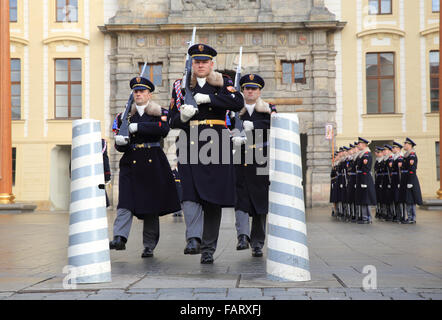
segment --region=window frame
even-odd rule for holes
[[[435,0],[432,0],[431,5],[431,9],[432,13],[439,13],[440,11],[440,6],[438,11],[434,11],[434,6]],[[439,0],[437,0],[437,3],[439,3]]]
[[[71,85],[80,85],[82,90],[81,100],[83,98],[83,87],[82,80],[78,81],[71,81],[71,60],[79,60],[81,63],[81,73],[83,77],[83,62],[81,58],[55,58],[54,61],[54,119],[59,120],[69,120],[82,119],[82,115],[78,116],[80,117],[72,117],[71,114]],[[56,89],[57,85],[68,85],[68,117],[57,117],[57,105],[56,101],[57,95]],[[57,70],[56,65],[57,60],[68,60],[68,81],[57,81],[56,74]],[[83,110],[83,104],[81,104],[81,114],[82,114]]]
[[[148,77],[146,78],[149,80],[156,86],[154,87],[160,87],[162,86],[163,78],[163,63],[161,62],[157,62],[155,63],[147,63],[146,67],[150,67],[150,72]],[[158,65],[161,66],[161,82],[160,84],[156,84],[154,81],[154,78],[153,67]],[[138,65],[139,69],[139,73],[140,75],[144,65],[144,62],[139,62]]]
[[[439,150],[440,152],[439,145],[440,141],[435,141],[435,148],[436,154],[435,152],[436,164],[436,175],[437,181],[440,181],[440,157]]]
[[[9,22],[12,23],[17,23],[18,21],[18,0],[16,0],[15,5],[16,3],[15,7],[11,5],[11,0],[7,0],[9,1]],[[11,10],[12,10],[15,9],[16,14],[16,18],[15,20],[11,20]]]
[[[383,0],[371,0],[373,1],[377,1],[378,3],[378,13],[371,13],[370,10],[370,6],[368,6],[368,14],[371,15],[392,15],[393,13],[393,0],[389,0],[390,2],[390,12],[386,12],[386,13],[381,12],[382,5],[381,7],[381,5]],[[368,2],[368,4],[370,4],[370,0]]]
[[[57,15],[59,8],[61,8],[62,9],[68,7],[70,4],[71,0],[62,0],[65,1],[65,5],[64,7],[58,7],[58,0],[55,0],[55,22],[58,23],[78,23],[79,21],[78,13],[79,11],[79,0],[77,0],[77,7],[76,5],[77,15],[76,20],[71,20],[69,14],[70,12],[64,15],[66,16],[63,17],[67,20],[58,20],[58,13]],[[66,19],[69,18],[69,20]]]
[[[439,85],[439,81],[440,61],[440,54],[439,50],[430,50],[429,56],[432,52],[438,52],[439,54],[439,60],[438,73],[436,74],[431,72],[431,65],[429,62],[430,86],[430,112],[435,113],[439,113],[440,103],[440,99]],[[432,102],[437,100],[435,100],[433,100],[431,94],[433,90],[437,90],[439,92],[438,96],[439,96],[438,100],[437,98],[438,106],[438,110],[433,111],[432,106]],[[438,81],[438,87],[436,88],[432,88],[431,83],[433,78],[436,78]]]
[[[296,60],[292,61],[284,60],[281,61],[281,66],[282,74],[281,83],[285,85],[291,85],[297,83],[302,84],[306,84],[306,79],[307,81],[305,69],[306,71],[306,60],[304,59],[299,59],[301,60]],[[291,78],[290,83],[285,83],[284,80],[284,70],[283,65],[286,64],[290,64],[291,66]],[[303,77],[301,80],[295,78],[296,73],[295,72],[295,65],[300,63],[304,64],[303,65],[302,71]]]
[[[396,61],[395,52],[366,52],[365,61],[366,69],[365,67],[366,77],[366,98],[366,114],[370,115],[389,114],[396,114],[396,70],[395,72]],[[381,85],[381,80],[393,79],[393,104],[394,108],[393,112],[382,112]],[[368,80],[378,80],[378,108],[376,113],[369,113],[368,110],[367,87]],[[380,60],[381,54],[393,54],[393,76],[381,76],[380,73],[381,68],[380,67]],[[377,54],[377,76],[367,76],[367,54]]]
[[[20,69],[19,68],[20,76],[20,80],[18,81],[12,81],[12,73],[13,71],[11,66],[11,69],[11,112],[11,120],[21,120],[22,114],[21,110],[22,104],[22,85],[21,80],[22,72],[21,63],[21,59],[19,58],[12,58],[11,56],[10,60],[17,60],[19,61]],[[12,107],[13,109],[12,101],[13,97],[17,96],[12,94],[12,86],[15,85],[19,85],[20,89],[20,95],[18,96],[20,100],[20,111],[19,118],[15,119],[16,118],[12,118]],[[12,62],[11,65],[12,67]]]

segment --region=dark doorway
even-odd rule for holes
[[[307,143],[308,139],[307,138],[307,134],[300,134],[300,143],[301,153],[302,173],[302,183],[304,195],[304,207],[306,204],[306,182],[307,162]]]

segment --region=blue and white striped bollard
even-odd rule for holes
[[[70,268],[73,268],[73,283],[92,283],[111,282],[111,270],[105,192],[100,122],[92,119],[82,119],[73,121],[72,136],[71,182],[70,218],[68,259]]]
[[[283,281],[307,281],[311,280],[309,268],[309,257],[308,253],[302,178],[302,168],[298,116],[294,113],[278,113],[271,116],[270,142],[270,168],[269,173],[270,177],[268,227],[267,254],[267,263],[266,267],[268,278],[272,280]]]

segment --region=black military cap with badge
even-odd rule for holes
[[[391,146],[387,144],[386,145],[385,143],[384,148],[389,150],[392,151],[392,146]]]
[[[362,143],[369,144],[369,141],[361,137],[358,137],[358,143]]]
[[[195,44],[188,49],[188,53],[193,59],[198,60],[211,60],[217,55],[217,51],[213,48],[205,44]]]
[[[416,143],[411,139],[407,137],[405,141],[404,140],[404,144],[407,143],[412,145],[412,147],[416,146]]]
[[[394,141],[392,145],[393,145],[393,149],[395,147],[401,148],[399,149],[404,148],[402,147],[404,146],[399,143],[395,141]]]
[[[263,78],[258,75],[254,74],[248,74],[241,77],[240,81],[240,85],[241,89],[246,88],[254,88],[263,89],[265,85],[265,80],[264,82]]]
[[[130,88],[133,90],[149,90],[150,92],[154,92],[155,88],[154,84],[149,80],[147,78],[141,77],[136,77],[130,80]]]

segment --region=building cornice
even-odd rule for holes
[[[29,40],[25,39],[25,38],[13,35],[10,35],[10,42],[13,43],[13,42],[21,44],[25,46],[28,46],[29,44]]]
[[[104,33],[133,32],[166,32],[191,31],[195,25],[199,31],[231,31],[264,30],[271,30],[275,29],[282,30],[291,30],[295,29],[303,30],[307,29],[316,30],[320,29],[323,30],[334,31],[343,29],[347,22],[337,21],[302,21],[300,22],[282,22],[248,23],[236,23],[194,24],[188,23],[190,24],[107,24],[103,26],[98,26],[99,30]]]
[[[385,27],[383,28],[378,28],[365,30],[360,32],[356,33],[357,38],[361,38],[372,35],[381,34],[387,34],[396,35],[401,37],[405,37],[405,31],[402,30],[397,28],[391,28]]]
[[[61,41],[70,41],[84,43],[82,44],[88,45],[90,40],[83,37],[74,35],[58,35],[56,36],[52,36],[47,38],[43,40],[43,43],[46,45],[54,42]]]
[[[439,31],[439,26],[433,26],[435,27],[431,27],[424,30],[420,31],[420,35],[422,36],[426,36],[433,33],[438,33]]]

